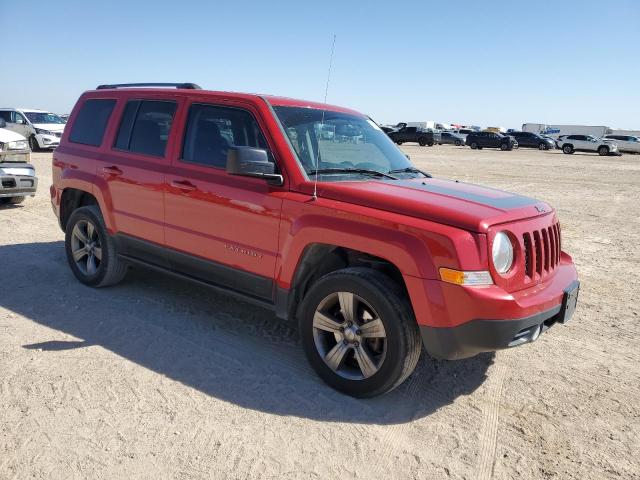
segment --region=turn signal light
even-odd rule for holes
[[[460,271],[443,267],[439,269],[440,277],[442,281],[458,285],[491,285],[493,282],[490,272],[486,271]]]

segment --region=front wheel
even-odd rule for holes
[[[421,349],[419,332],[408,300],[398,285],[387,276],[369,268],[347,268],[326,275],[316,282],[305,296],[301,306],[299,320],[301,340],[308,360],[319,376],[332,387],[354,397],[371,397],[388,392],[403,382],[413,371],[417,363]]]
[[[599,155],[604,156],[608,155],[609,153],[609,148],[606,146],[602,146],[598,148],[598,151]]]
[[[509,150],[509,145],[505,143],[503,143],[500,145],[500,149],[503,151],[505,151]]]
[[[563,153],[568,154],[572,154],[574,151],[573,147],[570,145],[564,145],[562,149]]]
[[[476,149],[478,148],[478,144],[475,142],[471,142],[470,147],[472,149]]]
[[[456,146],[460,146],[462,145],[461,141],[455,141],[454,145]]]
[[[547,144],[543,143],[541,143],[538,145],[538,149],[542,151],[543,150],[547,150],[548,148]]]
[[[33,152],[37,152],[40,150],[38,142],[35,136],[36,135],[33,135],[29,137],[29,146],[31,151]]]
[[[67,223],[65,233],[65,247],[69,265],[76,278],[83,284],[95,287],[102,287],[116,284],[124,278],[127,270],[127,264],[118,257],[114,240],[108,234],[100,211],[97,206],[86,206],[78,209],[73,212]]]
[[[23,203],[25,201],[26,197],[22,196],[17,196],[15,197],[8,197],[0,198],[0,205],[5,204],[10,204],[15,205]]]
[[[427,141],[425,138],[420,138],[418,141],[419,145],[423,147],[427,145],[428,142]]]
[[[401,141],[396,141],[394,142],[398,145],[402,145],[403,142]]]

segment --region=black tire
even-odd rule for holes
[[[403,142],[401,141],[396,141],[395,143],[398,145],[402,145]]]
[[[9,203],[15,205],[20,204],[24,202],[26,198],[25,196],[17,196],[15,197],[10,197],[9,199]]]
[[[35,136],[36,135],[33,135],[29,137],[29,146],[32,152],[36,152],[40,151],[40,148],[37,140]]]
[[[605,156],[609,155],[609,147],[605,146],[602,146],[598,148],[598,154],[601,156]]]
[[[433,142],[429,142],[428,141],[427,146],[431,147],[435,144]]]
[[[512,148],[506,143],[501,143],[500,146],[500,150],[505,151],[509,150]]]
[[[462,145],[461,141],[458,140],[454,142],[455,147],[456,146],[460,146]]]
[[[470,148],[473,149],[478,149],[479,147],[479,145],[475,142],[471,142],[470,144]]]
[[[426,138],[422,137],[418,139],[418,141],[419,145],[423,147],[427,145],[428,143]]]
[[[100,210],[97,206],[85,206],[74,211],[67,222],[65,234],[65,248],[69,265],[76,278],[83,284],[94,287],[105,287],[120,282],[126,274],[128,266],[124,261],[117,256],[117,251],[114,240],[108,235]],[[73,257],[72,248],[72,238],[75,227],[88,222],[92,224],[97,235],[97,243],[101,251],[99,263],[95,268],[95,273],[84,272]]]
[[[562,150],[564,154],[573,154],[574,152],[573,146],[568,144],[564,144],[566,145],[563,145]]]
[[[361,398],[379,395],[388,392],[399,385],[413,372],[421,353],[421,341],[419,331],[408,299],[399,285],[385,275],[369,268],[348,268],[327,274],[314,283],[305,296],[298,311],[298,317],[301,340],[305,353],[311,365],[320,377],[333,388],[352,396]],[[331,368],[325,361],[317,346],[314,325],[314,318],[316,311],[326,300],[339,292],[352,293],[371,306],[384,326],[385,335],[384,339],[386,350],[377,370],[370,376],[357,379],[347,378]],[[355,349],[350,346],[342,358],[341,365],[351,361],[355,365],[359,364],[355,359]],[[346,345],[347,340],[333,340],[336,346],[343,341]],[[359,346],[356,341],[354,347]]]
[[[542,142],[538,144],[538,149],[542,151],[543,150],[547,150],[549,148],[547,144]]]

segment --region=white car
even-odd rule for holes
[[[620,151],[625,152],[636,153],[640,153],[640,138],[635,136],[623,135],[605,135],[602,139],[609,140],[615,143]]]
[[[55,114],[41,110],[30,109],[0,108],[0,116],[7,124],[6,128],[22,135],[28,139],[31,150],[36,151],[40,149],[52,149],[58,146],[65,126],[65,121]]]
[[[571,154],[575,152],[597,152],[600,156],[611,155],[621,155],[616,144],[611,141],[589,135],[564,135],[559,137],[556,143],[558,147],[566,154]]]
[[[6,125],[4,120],[0,117],[0,206],[8,204],[18,204],[23,202],[27,196],[34,196],[37,188],[37,180],[34,167],[29,163],[30,157],[30,153],[27,140],[21,135],[13,131],[6,129]]]

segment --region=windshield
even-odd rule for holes
[[[58,116],[52,113],[36,112],[23,112],[32,124],[65,124],[64,120]]]
[[[308,175],[316,170],[335,169],[350,169],[371,170],[384,173],[412,168],[411,163],[382,130],[371,120],[365,117],[327,110],[324,111],[324,123],[323,119],[323,110],[299,107],[290,107],[276,106],[274,109],[291,143],[300,162]],[[343,180],[346,173],[350,176],[366,176],[363,172],[341,172],[341,176],[335,173],[323,174],[322,181]],[[417,173],[408,171],[401,174],[412,176]]]

